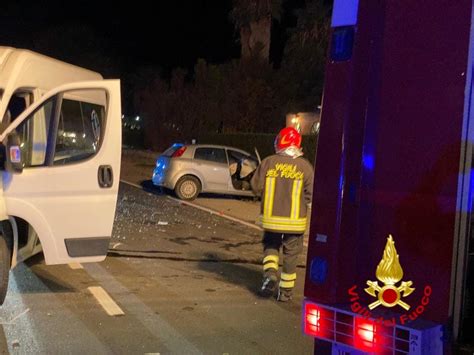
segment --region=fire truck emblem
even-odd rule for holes
[[[378,285],[378,281],[367,281],[368,288],[365,288],[365,292],[374,297],[379,298],[368,306],[370,310],[382,305],[386,307],[393,307],[398,305],[408,311],[411,306],[400,299],[409,295],[416,289],[411,287],[413,283],[412,281],[402,281],[399,287],[395,285],[403,278],[403,270],[399,262],[399,257],[395,248],[395,244],[391,235],[389,235],[385,248],[382,259],[378,265],[376,271],[376,276],[378,280],[384,284],[382,287]]]

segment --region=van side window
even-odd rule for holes
[[[105,93],[95,91],[92,93],[88,93],[87,97],[95,98],[94,103],[87,102],[70,98],[63,99],[61,107],[55,148],[54,165],[61,165],[81,161],[93,156],[99,150],[103,135],[103,131],[105,127]],[[74,97],[75,95],[69,95]]]
[[[48,137],[50,129],[53,110],[55,99],[51,99],[46,102],[22,122],[15,130],[20,139],[20,146],[25,168],[45,165],[46,159]]]

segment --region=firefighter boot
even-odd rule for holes
[[[278,301],[283,302],[287,302],[293,299],[293,294],[292,289],[284,288],[279,288],[277,299]]]
[[[259,293],[261,297],[265,297],[267,298],[273,296],[274,293],[276,289],[277,283],[277,276],[273,274],[269,274],[264,277],[262,285]]]

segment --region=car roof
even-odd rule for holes
[[[234,147],[230,146],[219,145],[209,144],[189,144],[191,145],[186,145],[187,147],[198,148],[214,148],[227,149],[231,149],[242,153],[246,155],[250,155],[252,154],[248,152],[239,148]]]

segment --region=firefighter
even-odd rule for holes
[[[281,246],[283,250],[282,270],[279,283],[277,300],[284,302],[292,300],[292,291],[295,285],[297,259],[303,248],[303,236],[307,223],[307,210],[311,203],[312,193],[312,185],[314,173],[312,165],[302,156],[301,143],[302,137],[295,128],[287,127],[279,132],[274,143],[276,153],[264,159],[255,172],[251,182],[252,189],[257,196],[261,196],[262,225],[264,230],[263,241],[264,252],[263,265],[264,275],[260,293],[263,297],[270,297],[275,293],[278,281],[279,256]]]

